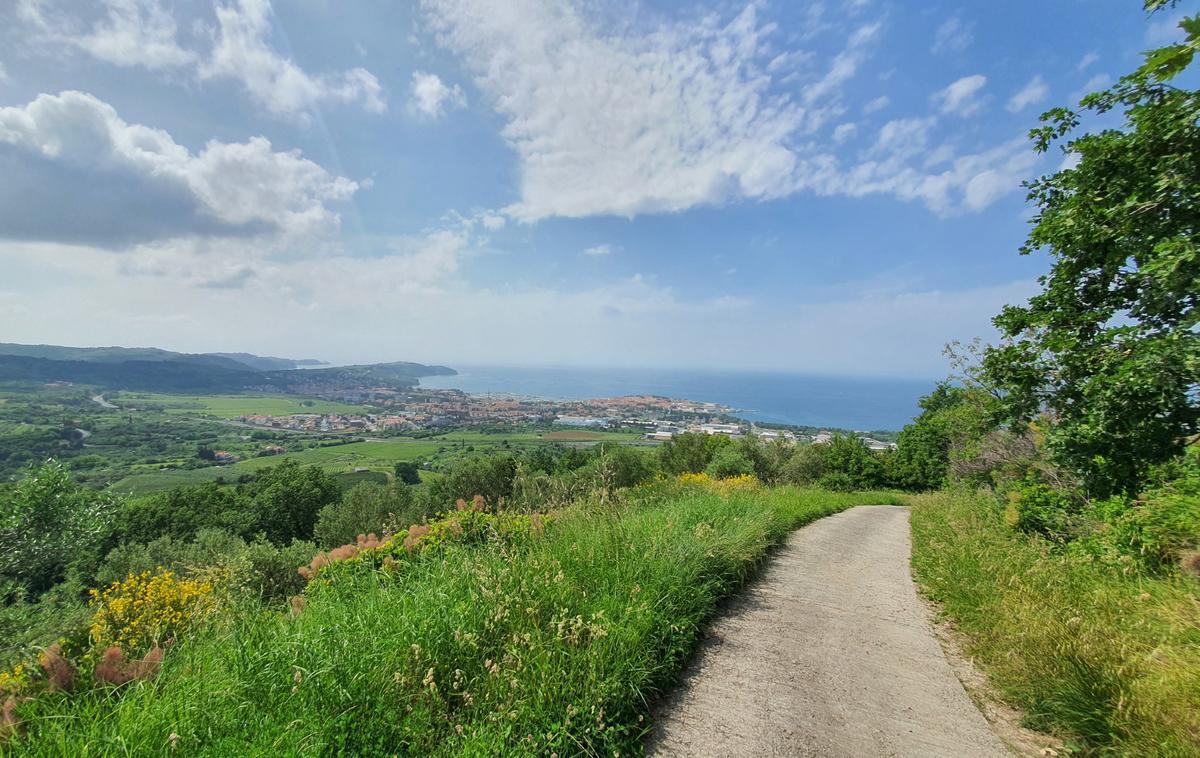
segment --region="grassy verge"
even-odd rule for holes
[[[769,547],[797,526],[852,505],[889,501],[878,494],[837,494],[781,488],[716,491],[710,486],[645,488],[620,506],[578,506],[562,511],[527,538],[445,546],[375,571],[368,563],[338,565],[312,580],[303,611],[293,618],[281,612],[236,607],[169,652],[157,679],[131,682],[118,690],[44,694],[20,707],[24,733],[6,747],[23,755],[141,755],[171,751],[183,755],[533,755],[635,755],[648,726],[649,702],[674,682],[716,605],[754,571]]]
[[[1004,524],[999,504],[992,498],[961,493],[940,493],[913,498],[913,568],[918,581],[965,635],[972,653],[1004,696],[1027,713],[1029,726],[1070,738],[1082,753],[1184,757],[1200,755],[1200,583],[1186,578],[1152,578],[1106,569],[1086,559],[1067,557],[1052,551],[1046,542],[1014,532]]]

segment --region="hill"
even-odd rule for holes
[[[261,356],[248,353],[213,353],[187,354],[150,347],[140,347],[132,348],[116,346],[92,347],[77,347],[40,344],[30,345],[11,343],[0,343],[0,355],[8,355],[50,359],[106,363],[120,363],[130,361],[183,361],[206,362],[238,369],[248,368],[258,371],[282,370],[322,365],[322,361],[314,359],[296,359]]]
[[[283,393],[314,393],[382,387],[400,389],[415,386],[421,376],[452,375],[457,372],[448,367],[402,362],[305,369],[298,366],[320,364],[313,359],[298,360],[260,356],[244,353],[183,354],[154,348],[101,347],[88,348],[0,343],[0,382],[67,382],[108,388],[160,392],[233,393],[249,391]]]

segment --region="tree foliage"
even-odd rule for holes
[[[1057,458],[1079,474],[1092,495],[1136,491],[1150,465],[1177,455],[1200,420],[1200,333],[1197,328],[1200,299],[1200,122],[1200,94],[1168,83],[1190,63],[1197,45],[1200,17],[1183,20],[1188,42],[1147,53],[1146,65],[1111,88],[1085,97],[1077,109],[1057,108],[1047,112],[1031,135],[1040,153],[1066,139],[1065,150],[1077,158],[1074,165],[1029,183],[1029,197],[1039,208],[1022,254],[1045,251],[1052,258],[1052,270],[1041,279],[1042,290],[1024,305],[1008,307],[994,320],[1005,341],[986,352],[983,370],[1000,391],[1002,417],[1009,422],[1024,422],[1047,410],[1055,421],[1048,432],[1048,445]],[[1075,136],[1084,115],[1123,114],[1123,126]],[[1166,4],[1151,0],[1150,10]]]
[[[68,566],[77,560],[88,557],[108,537],[116,502],[111,496],[81,487],[61,464],[51,461],[30,473],[13,487],[0,492],[0,578],[15,582],[30,592],[41,593],[62,579]]]

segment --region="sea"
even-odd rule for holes
[[[454,365],[458,375],[421,378],[421,387],[458,389],[471,394],[508,394],[549,399],[570,400],[631,395],[655,395],[721,404],[735,409],[734,415],[751,421],[868,431],[899,430],[919,413],[918,399],[932,390],[937,380],[818,376],[795,373],[579,368],[528,368]]]

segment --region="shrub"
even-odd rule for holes
[[[739,476],[755,476],[755,466],[738,446],[734,445],[725,448],[716,454],[706,468],[704,472],[715,479],[726,479]]]
[[[90,637],[97,649],[113,647],[132,652],[158,647],[169,639],[175,638],[192,624],[212,611],[215,605],[212,582],[176,578],[172,571],[131,573],[124,581],[115,583],[105,589],[91,591],[91,604],[94,609],[90,627]]]
[[[699,473],[705,470],[717,452],[732,442],[724,435],[708,435],[696,433],[685,433],[676,436],[662,444],[658,449],[659,463],[662,470],[671,477],[686,473]]]
[[[377,484],[363,483],[350,490],[337,502],[326,505],[320,512],[314,532],[317,543],[327,548],[352,542],[359,533],[381,533],[386,525],[392,523],[412,523],[420,520],[427,515],[424,509],[415,503],[411,490],[405,485],[382,486]]]
[[[1134,500],[1118,497],[1092,503],[1083,516],[1090,522],[1090,532],[1071,546],[1074,551],[1090,555],[1125,571],[1138,570],[1160,575],[1174,573],[1180,570],[1186,557],[1200,547],[1200,446],[1192,446],[1187,453],[1169,473],[1170,478],[1141,494]]]
[[[7,579],[18,583],[34,593],[43,592],[62,579],[69,565],[82,559],[93,559],[92,554],[109,535],[117,500],[111,496],[83,488],[76,483],[63,465],[52,461],[30,473],[14,487],[0,492],[0,580]]]
[[[1008,490],[1007,494],[1008,504],[1006,519],[1010,525],[1027,533],[1039,535],[1056,543],[1064,543],[1078,535],[1082,527],[1080,515],[1080,504],[1070,495],[1040,482],[1028,480]]]
[[[968,653],[978,662],[1007,701],[1025,710],[1028,725],[1072,739],[1081,755],[1192,756],[1200,754],[1200,647],[1197,643],[1200,586],[1195,580],[1176,576],[1157,578],[1135,571],[1114,573],[1088,556],[1048,548],[1046,540],[1011,530],[1003,522],[1004,505],[992,496],[960,492],[923,495],[912,498],[913,572],[925,593],[937,600],[965,638]]]

